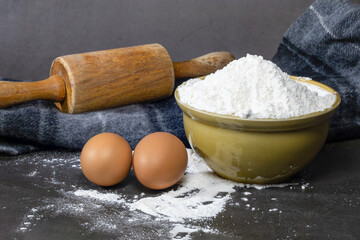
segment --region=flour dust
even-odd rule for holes
[[[179,183],[175,187],[162,191],[146,191],[146,189],[132,190],[126,185],[135,183],[135,177],[122,186],[110,188],[103,188],[90,184],[82,175],[78,156],[67,158],[51,159],[42,159],[40,155],[37,159],[25,159],[32,167],[22,174],[28,177],[30,181],[37,184],[46,183],[48,191],[55,192],[49,196],[39,196],[38,204],[29,207],[18,228],[18,233],[25,233],[32,230],[41,222],[61,216],[67,216],[77,220],[84,234],[101,233],[117,237],[138,239],[160,236],[164,238],[181,239],[190,239],[196,234],[224,235],[213,222],[220,215],[226,213],[226,207],[244,208],[248,211],[276,212],[280,214],[281,210],[277,209],[276,200],[270,209],[261,209],[253,204],[254,199],[252,195],[254,191],[266,188],[283,187],[309,187],[298,183],[291,183],[271,185],[246,185],[220,178],[211,171],[202,159],[197,156],[192,150],[188,150],[189,161],[186,173]],[[57,169],[62,167],[69,169],[65,174],[58,173]],[[233,200],[234,193],[242,195],[237,202]],[[69,178],[78,180],[69,182]]]
[[[249,55],[233,61],[223,68],[207,76],[202,80],[197,78],[188,80],[178,88],[179,97],[181,102],[197,109],[219,114],[235,116],[250,119],[285,119],[304,115],[324,110],[331,107],[335,100],[335,95],[323,90],[319,87],[305,82],[294,81],[291,77],[270,61],[264,60],[261,56]]]

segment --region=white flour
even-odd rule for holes
[[[120,203],[130,210],[155,217],[159,221],[169,221],[174,223],[173,229],[170,231],[172,238],[181,239],[190,239],[190,234],[196,232],[200,231],[208,233],[218,233],[217,229],[211,229],[207,227],[198,226],[189,224],[189,222],[210,219],[215,217],[223,211],[231,198],[231,194],[235,192],[237,187],[244,188],[244,187],[260,189],[272,187],[285,187],[291,185],[297,185],[296,183],[288,184],[258,185],[251,185],[238,183],[221,178],[214,174],[204,161],[195,154],[192,150],[188,150],[189,160],[185,176],[181,180],[178,188],[166,192],[162,192],[160,195],[153,197],[147,197],[142,194],[140,200],[137,196],[130,200],[125,201],[122,196],[111,193],[100,193],[94,190],[86,190],[80,189],[72,193],[77,196],[86,197],[100,201],[107,202]],[[245,202],[249,201],[248,197],[242,197],[241,200]],[[245,191],[242,195],[251,196],[250,192]],[[250,204],[244,204],[247,209],[250,209]],[[233,205],[240,206],[239,202]],[[251,211],[255,211],[254,207]]]
[[[99,193],[98,191],[94,190],[78,190],[73,193],[77,196],[88,197],[99,199],[103,200],[101,201],[106,201],[120,203],[125,203],[125,200],[123,199],[120,198],[122,197],[118,195],[113,193],[109,193],[103,194],[105,193]]]
[[[218,177],[209,169],[202,159],[198,158],[194,153],[191,153],[189,159],[191,159],[188,166],[186,175],[183,178],[180,183],[181,187],[175,190],[170,191],[155,197],[143,198],[131,205],[131,210],[138,210],[157,217],[165,218],[173,222],[181,222],[186,219],[190,219],[194,220],[204,218],[214,217],[224,209],[226,203],[230,198],[230,194],[236,191],[234,188],[237,184],[233,182]]]
[[[233,61],[221,70],[207,76],[204,80],[196,79],[191,79],[178,88],[179,97],[182,102],[192,107],[214,113],[226,115],[231,115],[251,119],[284,119],[303,115],[324,110],[332,106],[335,100],[335,95],[328,93],[320,88],[306,83],[302,84],[293,80],[271,61],[264,60],[261,56],[251,55]]]
[[[218,177],[206,164],[203,160],[196,155],[193,151],[188,150],[189,160],[186,175],[181,179],[179,188],[165,192],[158,196],[154,197],[144,197],[139,200],[135,199],[132,201],[125,202],[120,195],[109,193],[104,194],[93,190],[78,190],[73,193],[77,196],[90,197],[103,201],[107,201],[119,203],[123,203],[128,206],[131,211],[138,210],[161,219],[173,222],[184,222],[184,220],[196,220],[215,217],[224,210],[226,203],[231,197],[231,193],[236,191],[235,187],[253,187],[257,189],[262,189],[268,187],[282,187],[289,186],[289,184],[261,185],[254,185],[238,183]],[[247,202],[248,198],[242,196],[241,200]],[[250,192],[244,192],[244,195],[250,195]]]
[[[38,205],[32,205],[23,218],[18,228],[19,232],[24,233],[33,229],[38,223],[47,219],[65,215],[77,219],[86,232],[104,232],[113,236],[122,236],[135,239],[143,239],[149,236],[168,236],[173,239],[191,239],[193,235],[200,232],[210,234],[225,234],[212,225],[212,220],[222,214],[231,215],[231,212],[223,213],[228,207],[243,211],[255,211],[261,214],[279,212],[272,209],[279,207],[273,199],[267,208],[259,208],[255,195],[257,189],[289,186],[289,190],[294,187],[300,190],[302,186],[309,187],[298,183],[291,183],[271,185],[246,185],[223,179],[214,174],[202,159],[198,157],[192,150],[188,150],[189,161],[186,173],[177,186],[173,187],[171,190],[154,192],[135,192],[135,194],[126,194],[124,187],[109,189],[94,186],[84,190],[84,183],[85,179],[79,178],[79,182],[69,182],[66,175],[57,174],[56,169],[62,167],[70,170],[66,174],[72,175],[77,174],[81,175],[78,157],[71,158],[45,159],[39,158],[22,160],[31,166],[23,175],[32,178],[31,182],[48,182],[57,193],[58,197],[39,196]],[[239,201],[234,202],[233,194],[240,194]],[[16,164],[18,163],[9,161],[8,164]]]

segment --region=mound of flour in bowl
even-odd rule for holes
[[[292,80],[288,74],[284,72],[271,61],[264,60],[261,56],[251,55],[233,61],[223,68],[210,75],[206,76],[204,80],[196,79],[191,79],[178,88],[179,97],[181,102],[197,109],[219,114],[237,116],[242,118],[255,119],[284,119],[303,115],[323,110],[332,106],[336,98],[334,94],[329,93],[317,86],[304,83],[300,83]]]

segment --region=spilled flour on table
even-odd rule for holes
[[[109,189],[95,186],[89,189],[84,189],[88,184],[87,180],[81,177],[80,163],[77,157],[62,161],[56,160],[47,161],[33,160],[32,164],[36,166],[49,167],[54,171],[46,170],[48,174],[42,174],[42,170],[29,169],[28,177],[38,178],[47,175],[39,180],[51,183],[59,197],[43,197],[40,205],[30,208],[18,228],[19,232],[29,231],[45,218],[60,216],[70,216],[77,219],[82,227],[89,232],[103,232],[115,235],[121,233],[123,238],[146,238],[150,236],[168,236],[174,239],[191,239],[193,233],[224,234],[211,225],[213,219],[223,212],[227,206],[241,206],[250,211],[261,210],[250,205],[251,192],[244,190],[278,187],[295,186],[300,183],[293,183],[270,185],[250,185],[238,183],[221,178],[214,174],[204,161],[195,154],[192,150],[188,150],[189,159],[186,173],[179,183],[174,187],[164,191],[140,192],[133,194],[124,194],[126,186]],[[79,175],[79,182],[66,183],[67,176],[58,176],[55,169],[64,164],[70,168],[69,176],[75,173]],[[239,202],[233,202],[232,195],[236,192],[243,192]],[[265,212],[274,212],[275,205]]]
[[[124,203],[132,211],[138,210],[155,217],[159,219],[180,223],[189,219],[196,220],[215,217],[224,210],[226,204],[231,198],[231,193],[236,191],[235,187],[253,187],[259,189],[270,187],[284,187],[291,184],[259,185],[251,185],[238,183],[221,178],[214,174],[204,161],[193,152],[189,150],[189,162],[185,176],[181,179],[179,188],[165,192],[155,197],[145,197],[138,200],[133,200],[133,202],[126,202],[118,195],[111,193],[102,194],[94,190],[76,190],[73,195],[94,198],[101,201],[108,201],[120,203]],[[241,200],[248,201],[247,197],[242,197]],[[244,193],[249,195],[249,192]]]
[[[214,217],[224,209],[226,202],[231,198],[230,194],[235,192],[236,183],[220,178],[211,171],[202,159],[198,158],[195,153],[190,152],[189,157],[190,161],[185,175],[180,182],[180,186],[177,190],[172,190],[155,197],[149,197],[141,199],[130,206],[130,210],[139,210],[145,213],[174,222],[182,222],[187,219],[197,220],[198,219]]]
[[[78,190],[74,192],[74,195],[84,197],[89,197],[98,199],[104,201],[114,202],[119,203],[125,203],[125,200],[120,198],[122,197],[121,196],[113,193],[106,193],[106,194],[98,192],[99,191],[93,190]]]

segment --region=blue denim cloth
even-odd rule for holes
[[[320,0],[311,5],[302,16],[295,21],[286,33],[273,60],[277,65],[289,74],[300,76],[305,76],[324,83],[332,87],[339,92],[342,98],[342,102],[332,121],[328,141],[346,140],[360,137],[360,6],[343,0]],[[65,148],[75,150],[80,150],[89,138],[99,133],[106,132],[111,132],[119,134],[129,141],[132,148],[147,134],[157,131],[167,131],[177,136],[188,146],[182,123],[182,114],[173,97],[155,103],[137,104],[111,109],[80,114],[63,114],[52,103],[44,101],[35,101],[0,110],[0,153],[14,155],[45,148]]]
[[[160,131],[165,131],[173,134],[177,136],[188,146],[182,122],[182,112],[175,102],[174,97],[171,97],[154,103],[136,104],[110,109],[79,114],[68,114],[60,112],[53,103],[40,100],[17,105],[9,108],[0,110],[0,153],[11,155],[15,155],[45,148],[65,148],[71,150],[80,150],[87,141],[95,135],[104,132],[109,132],[116,133],[124,137],[129,143],[133,149],[140,140],[145,136],[153,132]],[[177,81],[177,85],[183,81]]]
[[[328,141],[337,141],[351,139],[360,137],[360,5],[344,0],[320,0],[312,4],[307,11],[294,22],[285,34],[276,54],[272,60],[284,71],[295,76],[305,76],[325,84],[335,89],[340,95],[342,99],[342,103],[334,116],[330,126]]]

